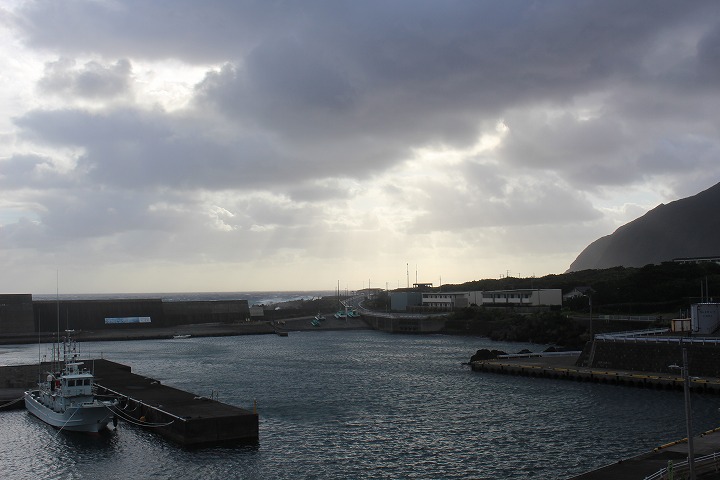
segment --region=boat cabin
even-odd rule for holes
[[[81,371],[79,367],[83,362],[75,362],[67,364],[68,373],[67,373],[61,377],[63,394],[67,397],[88,396],[92,396],[93,376],[89,371]]]

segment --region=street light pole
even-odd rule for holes
[[[593,327],[592,320],[593,322],[592,313],[592,295],[588,295],[589,301],[589,312],[590,316],[589,323],[590,337],[592,341],[593,338]]]
[[[689,384],[688,364],[687,355],[687,349],[682,346],[682,352],[683,362],[682,373],[684,381],[684,393],[686,422],[688,445],[689,480],[695,480],[693,437],[692,430],[692,414]]]

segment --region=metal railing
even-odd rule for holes
[[[558,352],[548,352],[526,353],[510,354],[498,355],[497,358],[509,359],[510,358],[520,358],[539,357],[562,356],[577,356],[581,354],[581,351],[562,351]]]
[[[607,342],[622,342],[645,343],[655,343],[672,344],[677,343],[703,345],[720,345],[720,338],[709,338],[705,337],[701,338],[674,337],[640,336],[625,335],[597,334],[594,339]]]
[[[607,315],[601,314],[596,316],[597,320],[616,321],[623,321],[646,322],[653,322],[658,320],[658,316],[640,316],[618,315]]]
[[[130,400],[139,405],[143,405],[148,408],[155,410],[174,419],[179,420],[186,423],[188,419],[177,415],[167,411],[159,407],[143,401],[134,398],[101,385],[97,384],[100,388],[117,396],[125,397],[125,399]]]
[[[648,329],[629,331],[614,332],[612,333],[596,334],[594,339],[599,339],[603,340],[621,338],[632,338],[645,337],[651,335],[657,335],[666,333],[670,330],[667,328],[657,328],[655,329]]]
[[[680,476],[689,473],[689,465],[687,460],[668,466],[657,472],[645,477],[644,480],[666,480],[670,478],[672,472],[672,478],[684,478]],[[694,459],[694,469],[696,475],[720,471],[720,452],[716,452],[705,456]]]

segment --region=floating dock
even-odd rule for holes
[[[83,360],[86,366],[91,367],[95,375],[98,395],[117,397],[121,403],[117,413],[120,419],[143,427],[184,446],[195,446],[231,442],[257,443],[259,436],[258,412],[244,409],[163,385],[158,380],[132,373],[131,367],[100,358],[99,360]],[[24,408],[24,401],[15,401],[22,398],[23,390],[36,385],[38,376],[38,365],[0,367],[0,406],[13,402],[8,408]],[[50,367],[44,366],[44,372]]]

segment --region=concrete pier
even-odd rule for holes
[[[121,406],[120,417],[146,427],[171,440],[186,446],[190,446],[231,441],[258,441],[259,425],[257,413],[201,396],[163,385],[157,380],[132,373],[130,367],[106,360],[94,360],[94,367],[98,395],[111,395],[119,397]]]
[[[8,366],[0,367],[0,410],[21,409],[25,409],[24,398],[24,392],[30,388],[35,388],[37,384],[40,372],[38,365],[22,365],[20,366]]]
[[[199,446],[207,444],[230,442],[257,442],[259,437],[259,423],[257,413],[208,398],[163,385],[157,380],[132,373],[129,366],[102,359],[94,360],[84,360],[85,365],[94,371],[98,395],[106,395],[119,398],[120,402],[118,413],[120,419],[143,427],[184,446]],[[38,376],[38,365],[0,367],[0,406],[22,397],[23,391],[36,385]],[[7,408],[24,408],[24,401],[11,403]],[[49,365],[43,365],[43,371],[50,369]]]

